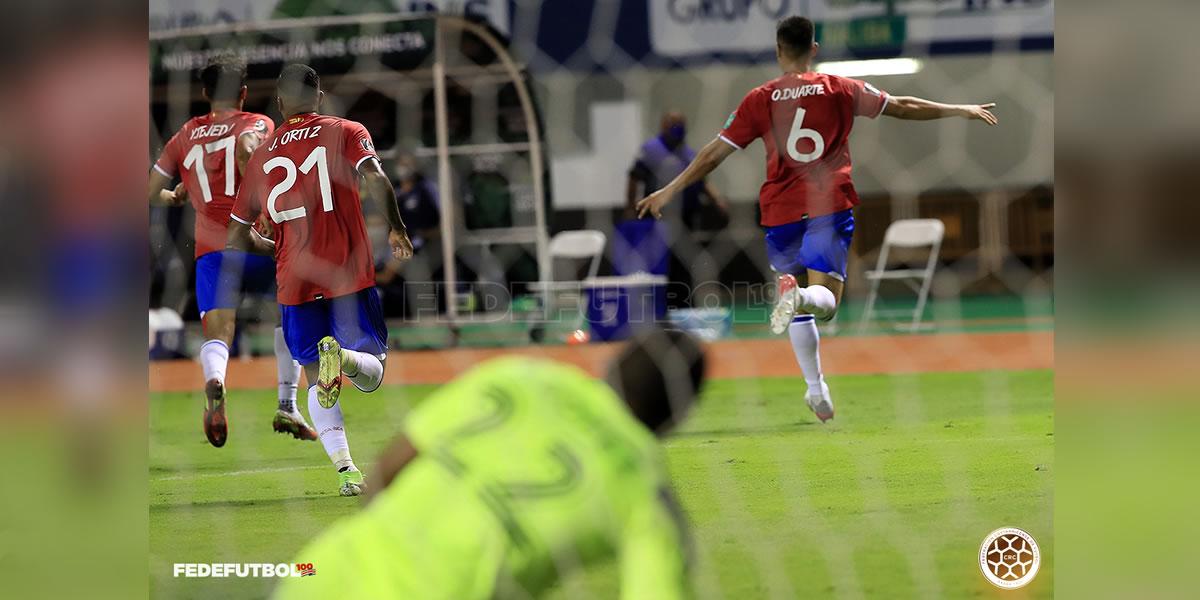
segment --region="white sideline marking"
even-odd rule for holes
[[[171,481],[188,479],[231,476],[286,472],[331,468],[328,466],[297,466],[293,467],[283,467],[243,470],[235,471],[217,472],[193,473],[167,476],[150,479],[155,482],[164,481]]]

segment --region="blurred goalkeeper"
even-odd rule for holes
[[[822,423],[834,417],[833,400],[821,373],[818,332],[814,319],[826,321],[834,317],[843,293],[849,247],[854,228],[852,209],[859,201],[852,182],[848,139],[855,117],[884,115],[905,120],[928,120],[959,117],[995,125],[998,119],[988,110],[995,105],[951,105],[910,97],[891,96],[864,82],[810,71],[817,49],[812,21],[795,15],[781,21],[777,28],[777,61],[784,74],[748,92],[717,137],[706,145],[681,175],[637,204],[639,218],[649,214],[661,219],[663,207],[682,190],[704,179],[732,153],[761,138],[766,149],[766,180],[760,189],[761,223],[766,229],[766,245],[771,266],[778,274],[778,300],[771,316],[771,330],[778,335],[787,331],[807,385],[806,402]],[[806,274],[808,287],[800,287],[795,276]]]
[[[277,598],[407,598],[461,600],[539,596],[568,572],[618,557],[622,598],[669,600],[688,596],[685,528],[671,491],[657,440],[687,415],[704,377],[705,363],[702,347],[687,333],[653,328],[636,335],[612,361],[602,382],[571,366],[525,357],[500,358],[478,367],[437,391],[407,417],[402,433],[383,454],[379,468],[387,486],[371,487],[372,500],[361,513],[336,523],[297,555],[297,562],[313,563],[317,576],[283,580]]]

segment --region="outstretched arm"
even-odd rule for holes
[[[370,159],[362,162],[359,167],[359,172],[362,176],[361,190],[363,194],[372,198],[377,204],[391,228],[389,235],[389,243],[392,249],[394,258],[401,261],[407,260],[413,256],[413,246],[407,234],[406,227],[399,213],[395,192],[393,186],[377,160]]]
[[[662,213],[662,208],[681,191],[691,185],[702,180],[720,165],[735,149],[732,145],[723,141],[718,138],[714,138],[697,154],[695,158],[682,173],[664,187],[639,201],[636,206],[639,219],[649,214],[661,219]]]
[[[882,114],[895,118],[907,120],[931,120],[954,117],[961,117],[970,120],[981,120],[990,125],[996,125],[999,121],[990,110],[995,107],[995,103],[989,103],[980,105],[966,104],[945,104],[908,96],[894,96],[889,98]]]

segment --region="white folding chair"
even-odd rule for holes
[[[895,280],[904,282],[917,293],[917,303],[912,313],[911,329],[916,331],[921,325],[921,320],[927,300],[942,242],[944,238],[944,224],[939,219],[904,219],[893,222],[886,231],[875,269],[866,271],[865,275],[871,287],[859,329],[864,331],[875,315],[884,313],[875,311],[874,306],[878,298],[880,283],[885,280]],[[924,268],[907,268],[887,269],[889,253],[892,248],[912,249],[930,247],[929,255]]]
[[[556,314],[559,306],[567,306],[573,300],[578,312],[572,318],[571,329],[581,329],[584,318],[584,305],[583,282],[597,276],[607,241],[605,233],[594,230],[574,230],[560,232],[552,237],[548,246],[548,253],[551,261],[552,281],[537,282],[531,288],[544,294],[545,307],[548,315]],[[570,259],[573,263],[570,277],[560,276],[560,259]],[[589,260],[586,275],[579,277],[578,261]]]
[[[591,260],[586,278],[591,278],[597,275],[602,257],[606,244],[606,237],[604,233],[594,230],[576,230],[559,232],[549,242],[548,252],[552,262],[558,258],[579,260],[586,259]]]

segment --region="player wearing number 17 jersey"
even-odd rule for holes
[[[412,247],[399,214],[393,187],[381,168],[368,131],[357,122],[317,113],[323,97],[317,72],[305,65],[293,64],[283,68],[277,87],[279,108],[286,121],[256,151],[246,166],[246,176],[232,211],[227,242],[229,246],[275,256],[278,300],[286,345],[305,372],[308,381],[309,408],[318,436],[338,471],[341,495],[360,495],[365,480],[351,458],[339,399],[343,373],[363,392],[373,392],[382,382],[387,345],[387,332],[378,294],[374,288],[374,262],[360,202],[360,190],[376,201],[392,229],[388,240],[398,261],[412,257]],[[255,234],[250,225],[265,213],[274,227],[274,242]]]
[[[225,378],[230,346],[234,336],[239,292],[246,290],[269,294],[274,285],[274,267],[270,258],[225,249],[226,226],[246,162],[255,148],[275,129],[269,117],[241,110],[246,94],[246,66],[237,56],[224,54],[216,56],[201,72],[202,92],[211,105],[208,113],[190,119],[167,143],[149,175],[149,197],[151,204],[182,205],[190,199],[195,211],[196,299],[206,339],[199,354],[205,384],[206,406],[203,417],[204,431],[212,446],[224,446],[229,432],[225,409]],[[316,435],[295,405],[299,370],[283,342],[282,330],[275,328],[275,344],[279,390],[279,405],[272,428],[305,440],[316,440]],[[183,182],[173,190],[165,189],[177,174]]]
[[[859,203],[852,180],[848,138],[855,118],[884,116],[919,121],[961,116],[995,125],[996,117],[988,110],[995,105],[951,105],[910,97],[891,96],[861,81],[810,71],[817,49],[812,21],[795,15],[781,21],[777,29],[777,59],[783,75],[749,91],[717,136],[674,181],[638,203],[639,216],[650,214],[659,217],[663,208],[679,191],[703,179],[734,151],[762,138],[766,153],[766,180],[760,189],[759,198],[770,266],[778,273],[779,298],[771,317],[771,330],[778,335],[787,330],[807,385],[806,402],[822,422],[834,417],[833,403],[820,369],[818,332],[814,321],[833,318],[843,292],[847,255],[854,227],[852,208]],[[808,287],[799,287],[796,275],[806,274]]]

